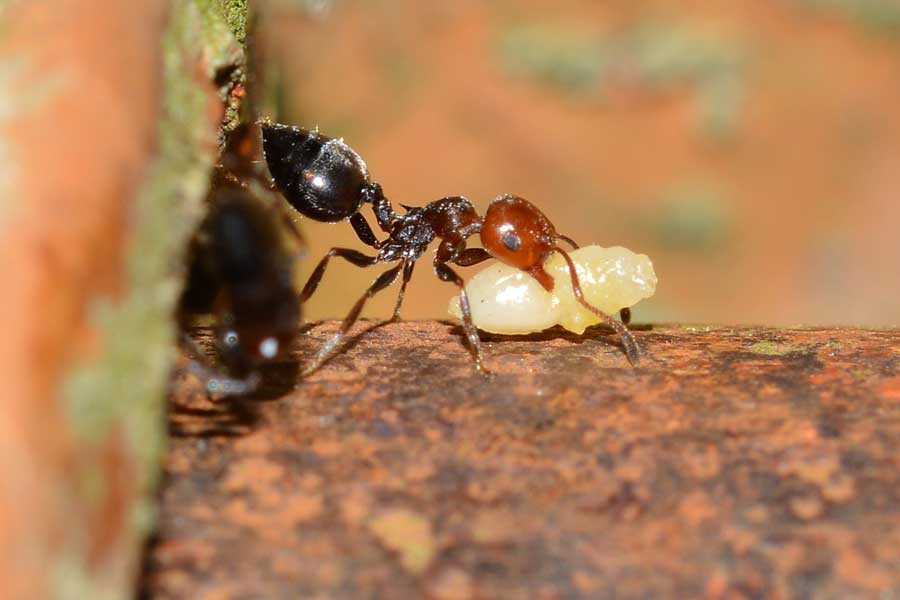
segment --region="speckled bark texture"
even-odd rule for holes
[[[174,357],[172,311],[178,285],[181,252],[201,207],[222,124],[239,103],[243,62],[241,14],[247,3],[236,0],[150,0],[143,2],[34,0],[2,3],[0,35],[0,82],[4,87],[0,111],[0,263],[3,308],[0,314],[0,591],[2,598],[37,600],[44,598],[107,600],[132,597],[143,539],[154,523],[153,495],[165,439],[163,412],[167,376]],[[226,82],[217,76],[222,69],[235,75]]]
[[[613,334],[597,328],[580,337],[556,331],[523,338],[486,337],[486,360],[493,377],[476,375],[457,326],[438,322],[407,322],[374,327],[370,321],[356,330],[371,329],[320,371],[296,386],[296,362],[273,366],[259,396],[211,403],[193,376],[179,376],[170,406],[173,441],[167,461],[160,531],[147,558],[145,592],[152,598],[747,598],[890,598],[900,593],[900,331],[655,326],[635,329],[646,355],[639,369],[630,369]],[[301,364],[336,328],[328,322],[303,335],[295,354]]]

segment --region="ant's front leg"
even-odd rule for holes
[[[483,374],[490,374],[483,363],[483,356],[481,342],[476,327],[472,318],[470,306],[466,292],[464,280],[446,263],[455,262],[461,256],[466,255],[466,251],[459,250],[460,243],[454,244],[446,239],[440,244],[434,260],[434,270],[440,280],[455,284],[459,289],[460,294],[459,299],[463,325],[475,363],[476,369]]]
[[[621,309],[619,314],[621,322],[626,325],[630,324],[631,318],[631,311],[629,307],[624,307],[626,308]],[[572,239],[566,236],[559,234],[557,234],[558,239],[564,241],[571,246],[575,250],[579,249],[579,245]]]
[[[616,320],[606,313],[600,310],[588,302],[582,290],[575,265],[569,254],[557,246],[553,249],[561,254],[565,261],[570,275],[573,292],[577,301],[592,313],[599,317],[618,333],[622,341],[626,355],[633,367],[638,366],[640,359],[640,349],[634,337],[624,323]],[[626,316],[630,321],[630,310],[627,311]]]

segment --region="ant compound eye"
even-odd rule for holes
[[[519,236],[511,232],[503,234],[502,241],[505,247],[511,251],[518,251],[522,245],[522,241]]]
[[[238,345],[239,339],[238,334],[234,331],[229,331],[224,335],[223,340],[226,346],[230,347],[234,347]]]
[[[277,339],[273,337],[263,339],[259,346],[260,355],[267,359],[273,358],[277,355],[279,348],[279,344]]]

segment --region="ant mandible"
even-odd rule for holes
[[[332,247],[314,269],[300,295],[300,301],[305,303],[316,290],[331,258],[337,256],[360,268],[388,262],[398,263],[378,276],[354,305],[341,324],[339,331],[318,352],[302,375],[312,373],[330,358],[359,316],[367,300],[403,276],[392,319],[398,319],[405,291],[416,262],[437,237],[440,241],[432,265],[438,278],[459,287],[463,326],[477,369],[486,373],[480,340],[472,318],[463,280],[450,265],[468,267],[493,258],[529,273],[546,289],[552,292],[554,281],[542,265],[552,252],[559,252],[567,262],[575,296],[580,303],[607,323],[619,334],[630,362],[637,366],[640,353],[636,341],[626,326],[590,304],[585,299],[575,267],[568,253],[558,245],[562,241],[577,249],[574,241],[558,233],[548,218],[535,206],[523,198],[502,194],[490,204],[483,219],[468,200],[461,196],[444,197],[420,207],[404,206],[405,214],[396,213],[378,183],[371,180],[364,160],[341,139],[333,139],[313,130],[261,120],[264,156],[275,185],[289,203],[302,214],[318,221],[335,222],[348,218],[359,240],[378,251],[373,257],[349,248]],[[379,228],[388,236],[378,241],[367,220],[359,211],[363,204],[371,204]],[[466,248],[467,239],[479,233],[483,248]],[[628,313],[621,315],[627,323]]]

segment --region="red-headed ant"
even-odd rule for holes
[[[450,265],[466,267],[494,258],[528,273],[550,291],[554,282],[542,266],[550,254],[558,251],[567,261],[575,295],[579,302],[610,325],[621,337],[629,360],[636,366],[639,359],[639,347],[626,326],[585,301],[575,268],[567,252],[558,245],[561,240],[577,248],[571,239],[557,233],[549,219],[533,204],[516,196],[504,195],[492,201],[483,220],[468,200],[460,196],[445,197],[421,207],[406,207],[404,215],[395,212],[380,185],[370,179],[365,162],[353,149],[343,142],[303,128],[261,121],[263,153],[276,187],[297,211],[315,220],[329,222],[348,219],[360,240],[378,251],[373,257],[349,248],[331,248],[315,268],[300,295],[301,302],[307,300],[315,291],[331,258],[337,256],[361,268],[385,262],[398,263],[377,277],[358,300],[343,321],[337,334],[324,345],[304,371],[304,375],[314,371],[330,358],[360,314],[367,300],[402,276],[402,281],[393,316],[397,320],[407,285],[416,262],[436,238],[440,240],[432,265],[438,278],[458,286],[463,325],[478,371],[485,371],[479,337],[472,318],[463,280]],[[359,211],[363,204],[371,204],[378,227],[388,236],[382,240],[377,239],[366,219]],[[466,248],[467,238],[479,233],[483,248]]]

